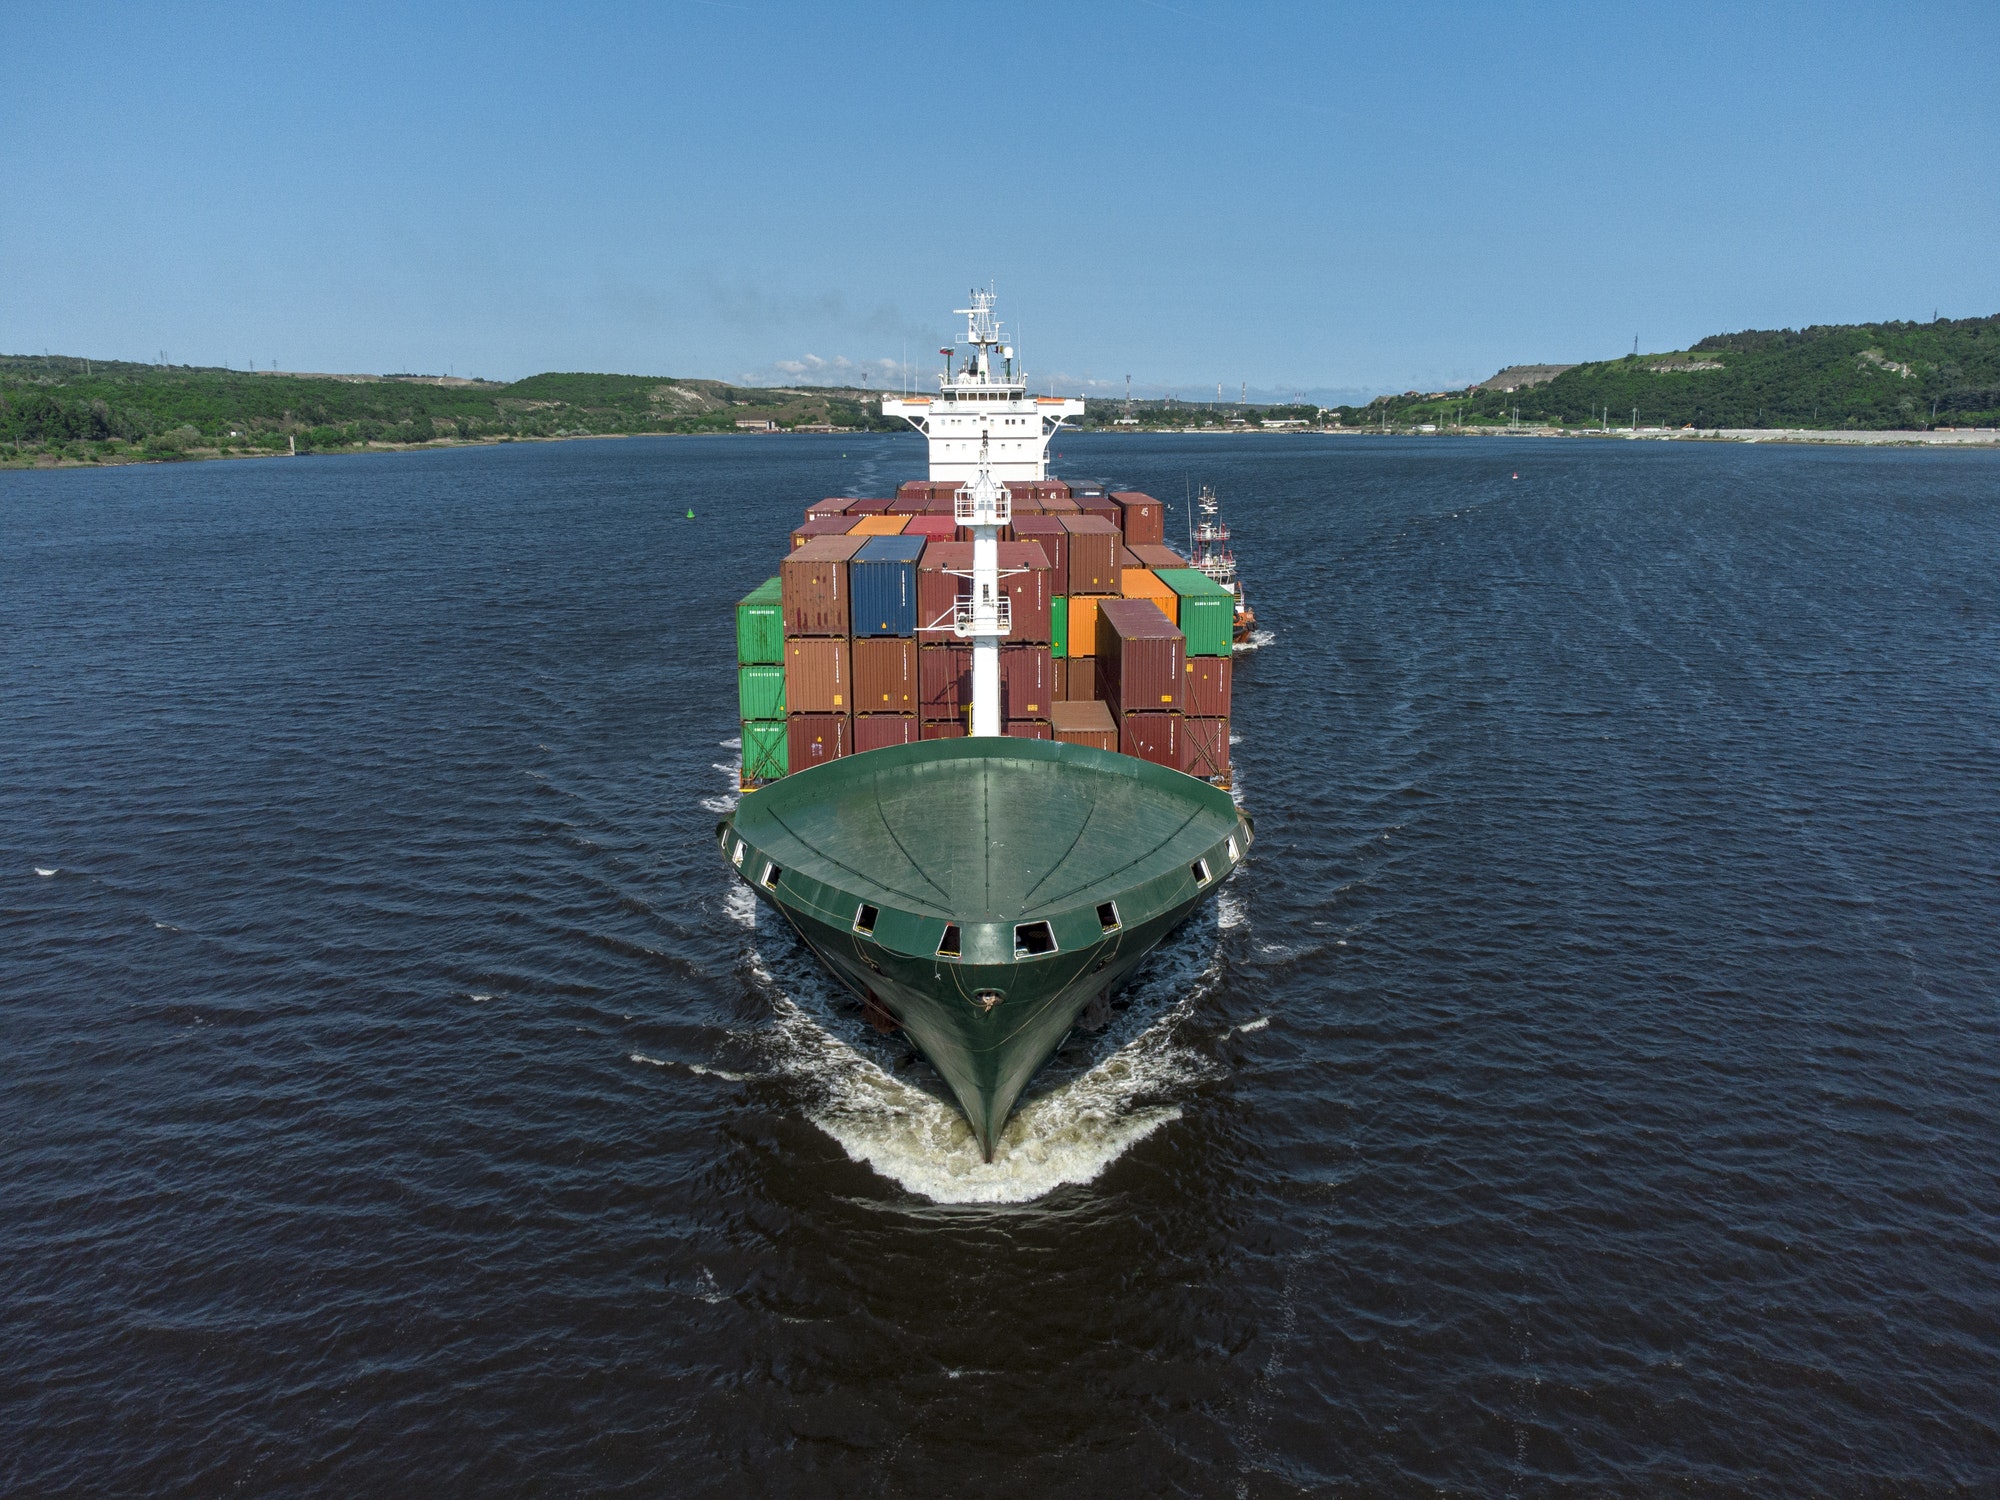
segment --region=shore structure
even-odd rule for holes
[[[1051,479],[1047,445],[1084,402],[1028,395],[986,292],[973,292],[962,367],[949,347],[936,395],[884,397],[883,408],[927,437],[929,472],[888,499],[850,498],[809,507],[781,574],[739,604],[739,672],[744,680],[744,793],[715,833],[730,870],[787,922],[881,1030],[901,1030],[942,1078],[989,1161],[1022,1090],[1077,1023],[1108,1015],[1109,996],[1248,854],[1255,827],[1227,790],[1229,593],[1192,568],[1123,566],[1128,541],[1157,545],[1162,508],[1151,496]],[[769,676],[772,622],[782,622],[781,673]],[[922,713],[893,703],[915,678]],[[1198,696],[1209,716],[1189,718],[1182,704]]]

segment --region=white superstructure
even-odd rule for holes
[[[924,629],[946,630],[973,643],[971,736],[1002,736],[999,647],[1011,630],[1011,600],[1002,588],[997,556],[999,529],[1011,524],[1011,496],[1004,482],[1046,479],[1046,447],[1064,421],[1085,411],[1082,399],[1028,397],[1025,379],[1016,377],[1013,349],[1002,343],[991,291],[973,290],[971,308],[956,310],[968,318],[964,367],[953,371],[954,349],[940,350],[947,362],[936,397],[884,397],[884,415],[904,418],[928,437],[930,479],[961,482],[954,496],[954,518],[973,534],[973,565],[968,575],[971,594],[959,596],[951,622],[922,622]]]

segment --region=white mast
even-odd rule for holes
[[[971,736],[1003,735],[999,673],[999,645],[1011,631],[1011,600],[1002,588],[997,558],[998,530],[1011,523],[1011,496],[1003,482],[1045,479],[1047,445],[1066,420],[1085,411],[1082,399],[1029,396],[993,312],[995,295],[990,289],[971,291],[971,307],[955,311],[967,317],[967,357],[956,371],[950,365],[956,349],[940,350],[947,362],[936,397],[883,398],[883,414],[902,417],[927,436],[930,479],[961,482],[954,496],[954,519],[973,533],[973,560],[970,596],[958,599],[949,629],[973,645]],[[920,622],[920,629],[942,630],[943,622]]]

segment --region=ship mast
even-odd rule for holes
[[[992,477],[987,443],[982,441],[974,482],[959,488],[954,497],[954,514],[958,524],[973,529],[973,564],[970,576],[972,593],[958,602],[954,624],[957,636],[972,639],[972,710],[969,734],[974,737],[1002,735],[999,669],[999,644],[1011,631],[1011,597],[1002,590],[997,554],[999,528],[1011,524],[1011,494]]]

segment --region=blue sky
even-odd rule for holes
[[[1740,328],[2000,311],[2000,7],[1208,5],[1201,0],[846,6],[683,0],[633,7],[36,7],[4,0],[8,84],[0,93],[0,350],[327,370],[446,372],[512,378],[547,369],[894,383],[905,359],[928,371],[970,284],[993,281],[1036,384],[1146,392],[1363,393],[1464,384],[1508,363],[1598,358]]]

